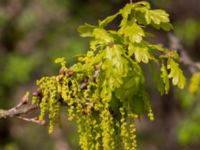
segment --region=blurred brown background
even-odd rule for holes
[[[0,108],[7,109],[15,105],[27,90],[33,90],[35,87],[35,80],[45,75],[50,75],[58,73],[58,67],[52,61],[57,57],[63,56],[66,57],[69,65],[75,62],[75,55],[86,52],[88,45],[88,39],[84,39],[80,38],[76,30],[78,26],[86,22],[96,24],[98,19],[102,19],[108,15],[113,14],[130,1],[126,0],[101,0],[97,1],[93,0],[0,0]],[[175,88],[171,90],[169,95],[161,97],[152,85],[148,83],[147,87],[149,91],[152,104],[155,115],[155,121],[151,122],[144,116],[141,120],[137,122],[138,150],[200,150],[200,94],[195,95],[190,95],[187,88],[181,92]],[[47,126],[39,126],[35,124],[16,119],[0,120],[0,150],[34,150],[38,149],[45,150],[76,150],[80,149],[78,145],[78,137],[75,124],[68,121],[65,108],[63,108],[62,122],[63,126],[61,129],[57,129],[55,133],[51,136],[48,135]],[[200,61],[200,0],[148,0],[152,5],[153,8],[160,8],[164,9],[170,13],[172,22],[174,26],[174,32],[181,42],[185,50],[194,61]],[[157,38],[151,40],[162,44],[166,47],[170,47],[168,34],[162,31],[156,31]],[[186,67],[182,66],[188,78],[190,78],[190,73]]]

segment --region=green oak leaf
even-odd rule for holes
[[[164,84],[165,93],[167,94],[169,91],[169,87],[170,89],[169,85],[169,81],[167,69],[163,63],[162,62],[161,71],[161,75],[160,75]]]
[[[194,73],[191,78],[189,89],[190,93],[195,94],[198,90],[200,86],[200,72],[196,72],[198,73]]]
[[[106,26],[116,18],[119,14],[120,13],[117,13],[111,16],[106,17],[104,20],[100,21],[99,22],[99,26],[101,27],[105,27]]]
[[[170,69],[170,73],[169,73],[168,77],[172,79],[172,81],[173,85],[177,85],[180,89],[183,89],[185,87],[186,81],[184,74],[183,76],[183,71],[179,68],[179,64],[177,63],[172,59],[168,59],[167,66],[168,69]]]
[[[85,23],[84,25],[79,26],[78,31],[79,32],[81,37],[92,37],[93,36],[92,32],[93,34],[93,30],[97,27],[96,26]]]

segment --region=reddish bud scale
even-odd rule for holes
[[[28,98],[29,97],[25,96],[21,99],[23,100],[21,101],[23,105],[28,103]]]
[[[71,69],[70,69],[66,71],[67,76],[71,77],[74,73],[75,72]]]
[[[42,120],[40,121],[39,122],[40,125],[45,125],[46,123],[46,121],[44,120]]]
[[[65,72],[63,68],[62,68],[59,70],[59,74],[64,75],[65,75]]]
[[[34,93],[33,91],[32,96],[42,96],[42,92],[40,88],[38,88]]]

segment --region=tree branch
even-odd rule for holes
[[[18,117],[22,115],[27,114],[32,111],[37,109],[39,107],[36,105],[35,105],[22,109],[18,109],[15,107],[8,110],[0,109],[0,119],[5,119],[14,117]]]
[[[27,115],[30,112],[32,112],[39,108],[38,103],[34,105],[28,105],[28,99],[29,93],[26,93],[25,96],[23,96],[21,100],[16,106],[12,108],[7,110],[3,109],[0,109],[0,119],[6,119],[15,117],[25,121],[33,122],[41,125],[45,124],[45,121],[40,121],[36,118],[38,117],[32,118],[28,118],[23,116],[23,115]]]
[[[189,71],[192,73],[196,72],[196,71],[200,70],[200,62],[194,62],[187,53],[185,49],[183,47],[178,37],[175,36],[175,34],[171,33],[168,34],[169,42],[169,46],[171,49],[178,50],[179,53],[180,51],[180,62],[187,67],[188,67]]]

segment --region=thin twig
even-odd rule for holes
[[[200,70],[200,62],[194,62],[187,53],[185,49],[183,47],[178,37],[176,36],[174,35],[176,34],[170,33],[168,35],[169,39],[169,43],[170,49],[178,50],[179,53],[180,51],[180,62],[187,67],[188,67],[189,71],[192,73],[196,72],[196,71]]]
[[[9,118],[18,117],[18,116],[27,114],[32,111],[38,109],[38,106],[37,105],[33,105],[22,109],[16,109],[16,107],[14,107],[8,110],[0,109],[0,119],[5,119]]]
[[[40,121],[40,119],[39,121],[37,117],[31,118],[29,118],[21,116],[17,116],[17,118],[18,118],[25,121],[30,122],[31,122],[41,125],[45,125],[46,123],[46,121],[44,120]]]
[[[0,109],[0,119],[5,119],[9,118],[16,117],[20,118],[20,116],[27,114],[30,112],[35,110],[39,108],[38,105],[39,104],[31,105],[27,106],[29,99],[29,92],[27,92],[22,98],[18,104],[14,107],[10,109],[6,110],[2,109]]]

